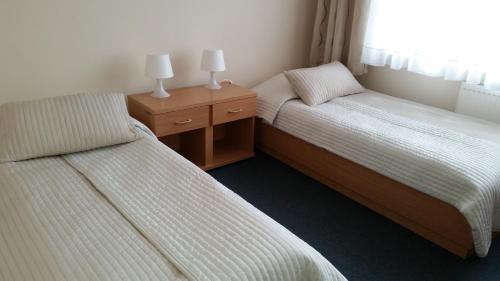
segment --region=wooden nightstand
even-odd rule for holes
[[[234,85],[223,85],[222,90],[212,91],[200,86],[169,90],[171,97],[163,99],[150,98],[150,93],[138,94],[128,96],[128,103],[130,115],[147,125],[161,141],[203,169],[208,170],[254,156],[253,146],[256,104],[256,95],[253,91]]]

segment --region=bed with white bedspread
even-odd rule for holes
[[[0,164],[0,280],[230,280],[346,280],[343,276],[318,252],[194,165],[147,133],[147,129],[136,123],[134,138],[125,143],[72,153],[21,161],[5,161]],[[25,109],[23,117],[38,116],[37,110]],[[72,121],[62,120],[65,125]],[[73,132],[66,137],[74,138]],[[76,104],[82,103],[77,97]]]
[[[500,230],[500,125],[464,116],[367,90],[363,93],[336,98],[317,106],[309,106],[303,103],[293,91],[284,75],[279,75],[253,89],[258,93],[257,115],[276,128],[404,184],[446,202],[455,207],[462,213],[471,226],[476,254],[482,257],[487,255],[491,242],[491,232]]]

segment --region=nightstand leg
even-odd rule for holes
[[[214,127],[211,126],[204,128],[204,141],[205,159],[205,165],[210,165],[213,161],[213,128]]]

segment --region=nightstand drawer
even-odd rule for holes
[[[193,108],[177,111],[166,113],[164,114],[154,115],[154,131],[157,136],[164,136],[172,134],[184,132],[209,126],[209,106],[203,106],[201,107]]]
[[[245,99],[217,104],[213,105],[213,125],[215,125],[246,118],[255,116],[256,112],[256,98],[248,98]]]

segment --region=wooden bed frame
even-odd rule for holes
[[[362,166],[309,143],[264,123],[261,119],[257,119],[256,126],[256,144],[259,149],[365,206],[407,228],[460,257],[466,258],[474,253],[472,235],[470,226],[463,215],[454,207],[444,202],[391,179]]]

